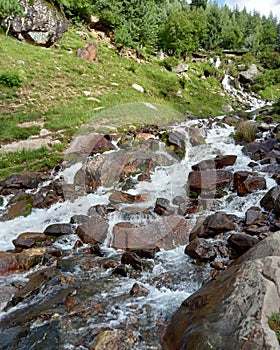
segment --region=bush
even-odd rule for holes
[[[257,132],[257,129],[255,123],[250,121],[242,121],[238,126],[234,135],[233,136],[235,140],[235,141],[240,142],[244,141],[247,142],[251,142],[255,140]]]
[[[279,99],[275,101],[273,105],[273,107],[274,111],[278,114],[280,114],[280,98],[277,98]]]
[[[179,64],[179,60],[175,57],[171,56],[166,58],[160,62],[160,65],[164,66],[168,71],[172,71],[172,68],[178,65]]]
[[[280,314],[278,313],[274,313],[269,317],[268,322],[269,326],[276,334],[279,343],[280,341]]]
[[[19,74],[15,72],[5,72],[0,75],[0,85],[1,85],[12,88],[13,87],[19,87],[21,86],[23,81]]]

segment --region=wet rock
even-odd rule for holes
[[[19,247],[25,249],[28,247],[29,248],[31,248],[32,247],[28,245],[37,246],[40,246],[43,242],[47,241],[48,237],[44,233],[36,232],[26,232],[21,234],[16,238],[18,239],[13,240],[13,245],[14,243],[15,247]],[[34,244],[32,243],[33,241],[34,243]],[[27,246],[26,245],[27,242]]]
[[[170,165],[178,162],[178,160],[170,155],[166,155],[162,153],[158,153],[148,148],[146,149],[140,148],[130,150],[120,150],[117,152],[110,153],[110,152],[97,155],[94,159],[88,160],[76,174],[74,180],[76,185],[84,187],[87,192],[94,192],[98,186],[112,187],[116,183],[123,181],[132,174],[143,173],[147,172],[147,166],[152,167],[151,171],[158,165]],[[146,140],[155,142],[158,147],[158,140]]]
[[[216,206],[217,202],[216,201],[212,199],[194,198],[190,198],[179,205],[178,214],[181,215],[186,215],[203,212],[203,211],[208,210],[213,210]]]
[[[217,254],[215,248],[209,243],[205,240],[206,239],[196,237],[187,245],[184,252],[192,258],[204,261],[214,260]]]
[[[110,203],[114,205],[122,203],[126,203],[131,204],[135,202],[136,198],[136,196],[131,194],[119,191],[116,191],[112,193],[109,198]]]
[[[106,238],[109,225],[106,220],[96,213],[96,214],[91,216],[86,222],[81,225],[77,227],[77,231],[76,232],[79,237],[82,241],[84,243],[88,244],[88,243],[93,245],[96,243],[104,243],[104,242]]]
[[[202,171],[194,171],[190,173],[188,178],[189,196],[197,198],[199,195],[203,197],[209,197],[209,196],[213,198],[215,196],[222,190],[228,189],[233,179],[233,176],[231,172],[223,170],[206,170]]]
[[[118,265],[112,272],[113,274],[120,275],[124,277],[127,277],[128,273],[128,270],[126,265],[122,264]]]
[[[36,243],[34,239],[27,239],[19,238],[17,239],[12,241],[15,247],[17,248],[28,249],[34,247]]]
[[[225,265],[221,262],[216,261],[212,261],[210,264],[211,267],[217,270],[225,270]]]
[[[198,349],[205,350],[209,349],[209,343],[214,350],[239,349],[245,348],[249,350],[278,349],[279,345],[276,335],[269,327],[267,319],[274,313],[279,313],[278,306],[280,302],[278,291],[280,284],[278,271],[280,261],[279,254],[280,232],[276,232],[271,236],[257,244],[224,271],[219,273],[214,280],[205,283],[199,290],[184,301],[179,309],[172,317],[163,336],[163,349]]]
[[[260,176],[256,173],[245,171],[239,171],[234,173],[234,187],[236,188],[238,196],[244,196],[248,194],[248,193],[252,193],[256,191],[265,189],[266,187],[266,182],[264,177]]]
[[[89,216],[87,215],[75,215],[71,217],[70,222],[72,224],[82,224],[88,220]]]
[[[40,346],[40,349],[49,350],[59,349],[59,337],[60,339],[59,332],[58,321],[53,321],[47,323],[43,325],[32,328],[26,337],[22,339],[19,343],[19,349],[31,349],[36,348]]]
[[[210,215],[201,221],[200,218],[197,222],[194,228],[191,233],[190,237],[190,241],[196,237],[207,238],[214,237],[218,235],[223,234],[229,231],[236,229],[236,224],[234,223],[235,217],[224,212],[217,212],[217,213]]]
[[[170,203],[168,199],[162,198],[157,198],[154,210],[154,212],[161,216],[165,215],[164,216],[173,214],[174,212],[170,207]]]
[[[275,186],[266,193],[265,196],[261,199],[260,204],[265,210],[273,213],[278,216],[280,215],[280,186]]]
[[[116,148],[109,140],[104,137],[105,136],[100,135],[91,151],[90,155],[95,155],[93,154],[102,153],[111,150],[115,150]]]
[[[206,131],[200,128],[193,127],[189,127],[191,128],[188,128],[189,132],[190,140],[191,145],[194,146],[202,145],[206,143],[205,139],[206,137]]]
[[[18,326],[19,327],[13,327],[3,331],[0,334],[0,348],[4,350],[15,349],[20,349],[19,347],[19,343],[21,339],[27,336],[31,328],[23,326],[22,327]]]
[[[136,254],[132,252],[124,252],[121,258],[121,263],[126,265],[130,265],[136,270],[140,270],[141,272],[143,268],[141,258]]]
[[[132,332],[128,330],[129,331],[115,330],[107,330],[100,332],[95,338],[93,342],[88,349],[93,350],[117,350],[115,349],[129,350],[133,348],[133,346],[136,342],[136,335]]]
[[[216,156],[216,158],[206,160],[202,161],[199,163],[192,166],[192,169],[196,171],[208,170],[213,169],[222,169],[228,166],[231,166],[235,164],[237,157],[236,155],[226,155],[224,156]]]
[[[22,174],[14,174],[5,180],[0,182],[0,186],[1,192],[5,190],[20,189],[36,189],[40,182],[41,182],[46,178],[43,174],[39,173],[36,173],[26,172]],[[6,190],[5,194],[9,194],[7,192]]]
[[[27,300],[27,298],[31,297],[40,293],[40,289],[44,284],[48,284],[48,283],[51,279],[56,277],[58,274],[56,268],[50,267],[52,268],[47,268],[43,270],[34,272],[28,275],[28,280],[27,284],[18,290],[16,292],[13,296],[9,303],[5,306],[4,311],[8,311],[10,308],[15,306],[18,304]]]
[[[237,234],[233,234],[229,237],[228,242],[229,247],[233,249],[235,251],[232,255],[233,257],[237,257],[241,255],[247,251],[260,241],[257,238],[244,233],[235,233]]]
[[[8,211],[6,218],[9,220],[11,220],[21,216],[27,216],[31,214],[33,201],[32,197],[28,196],[23,196],[23,199],[21,199],[16,203],[11,206]]]
[[[243,153],[247,155],[252,159],[256,161],[263,159],[276,145],[279,142],[275,139],[269,138],[271,139],[269,139],[265,141],[255,141],[247,145],[242,149]]]
[[[96,243],[90,247],[91,253],[92,254],[97,255],[95,256],[103,257],[104,255],[104,253],[101,248],[99,244],[97,243]]]
[[[27,270],[41,263],[42,263],[43,259],[45,256],[46,252],[46,248],[31,248],[27,250],[24,250],[16,256],[18,267],[21,270]]]
[[[130,295],[134,296],[134,295],[139,297],[143,296],[147,296],[149,294],[149,290],[143,286],[139,285],[138,283],[134,283],[130,291]]]
[[[192,225],[191,220],[186,220],[181,217],[174,215],[164,217],[160,217],[160,220],[152,221],[145,224],[138,223],[122,222],[115,225],[113,229],[113,233],[114,237],[112,246],[117,249],[121,249],[128,250],[153,248],[157,247],[167,249],[172,249],[177,246],[186,244]]]
[[[49,47],[62,37],[63,33],[68,30],[69,25],[63,13],[59,9],[54,6],[51,6],[42,0],[35,0],[31,2],[27,0],[20,0],[20,4],[23,6],[24,12],[24,18],[17,17],[12,20],[11,25],[10,32],[18,38],[22,40],[23,37],[28,42],[37,45]]]
[[[257,227],[263,226],[268,224],[268,215],[262,212],[260,208],[255,206],[248,209],[245,215],[245,224],[248,228],[249,227],[253,225],[259,226]]]
[[[161,250],[157,247],[153,248],[133,249],[132,250],[130,249],[128,250],[134,253],[140,257],[140,258],[153,259],[155,258],[156,253],[160,251]]]
[[[64,235],[68,235],[73,233],[74,232],[74,228],[72,224],[68,223],[63,223],[59,224],[52,224],[47,227],[44,231],[45,236],[46,235],[58,237]]]
[[[17,256],[13,253],[5,252],[0,252],[0,276],[2,276],[14,271],[18,270],[18,263],[16,257]]]

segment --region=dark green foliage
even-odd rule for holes
[[[0,22],[8,17],[12,17],[13,18],[23,13],[22,8],[18,1],[19,0],[0,0]]]
[[[262,73],[256,76],[256,77],[252,86],[252,90],[255,92],[259,92],[260,90],[264,90],[266,87],[280,83],[280,69],[276,69],[278,70],[266,70]]]
[[[20,87],[22,84],[22,79],[18,73],[14,72],[5,72],[0,75],[0,85],[1,85],[12,88],[15,87]]]

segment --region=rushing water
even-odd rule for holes
[[[92,266],[84,269],[83,260],[72,249],[77,237],[73,235],[59,239],[54,245],[66,251],[68,256],[73,254],[74,268],[67,271],[66,275],[80,293],[77,302],[85,313],[89,311],[88,317],[84,317],[77,313],[72,315],[57,312],[55,317],[59,320],[61,333],[61,349],[88,349],[89,339],[105,329],[117,329],[126,333],[132,332],[134,339],[130,348],[135,350],[148,349],[160,349],[160,333],[169,317],[182,301],[200,287],[202,282],[209,277],[209,266],[195,266],[189,257],[184,254],[184,245],[167,251],[161,249],[153,260],[147,260],[147,267],[141,273],[133,271],[126,277],[113,276],[111,268],[106,270],[100,268],[103,262],[110,260],[118,262],[123,252],[110,247],[113,226],[119,222],[136,220],[145,222],[146,216],[132,215],[126,218],[118,211],[108,215],[109,225],[108,236],[103,247],[105,256],[96,259]],[[250,159],[243,154],[240,146],[235,144],[231,136],[234,131],[233,127],[223,124],[221,118],[216,118],[215,121],[203,120],[192,120],[173,127],[173,131],[183,136],[186,146],[186,153],[184,159],[169,166],[158,166],[152,174],[150,182],[138,182],[134,189],[128,190],[132,194],[149,194],[145,203],[132,204],[140,208],[153,206],[157,198],[165,198],[171,201],[178,196],[186,196],[186,180],[193,164],[220,155],[237,155],[237,163],[228,170],[251,170],[248,166]],[[95,193],[82,196],[74,200],[55,204],[50,209],[34,209],[30,216],[0,223],[0,231],[1,251],[13,248],[12,241],[20,232],[43,232],[46,227],[53,223],[67,223],[74,214],[86,214],[88,209],[97,204],[109,204],[110,189],[100,187]],[[229,191],[228,195],[216,201],[215,211],[222,210],[243,217],[248,208],[258,203],[265,191],[258,191],[244,198],[238,196],[233,192]],[[7,319],[21,309],[38,304],[52,296],[58,287],[54,285],[49,289],[43,289],[34,297],[0,314],[0,319]],[[204,145],[191,146],[189,139],[189,127],[200,127],[201,132],[206,135]],[[27,273],[0,278],[1,289],[14,283],[25,283]],[[130,296],[130,291],[135,281],[148,292],[146,296]],[[82,165],[77,164],[65,170],[64,175],[69,183],[73,182],[73,175]],[[274,185],[274,181],[264,173],[268,189]],[[223,83],[225,89],[231,89],[232,93],[237,93],[228,83],[227,75]],[[33,324],[33,328],[44,325],[46,321],[37,319]],[[252,106],[256,107],[263,103],[254,97],[250,102]],[[195,224],[196,216],[206,213],[198,213],[191,218]],[[85,343],[77,345],[82,337]],[[242,98],[249,99],[242,91]],[[7,204],[5,199],[3,207]],[[125,208],[130,208],[126,203]]]

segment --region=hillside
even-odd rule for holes
[[[173,58],[162,61],[151,56],[144,59],[135,59],[122,56],[108,43],[92,36],[91,32],[87,32],[88,39],[84,41],[78,33],[86,29],[73,27],[56,45],[50,48],[36,47],[1,34],[0,48],[1,74],[7,76],[11,86],[0,85],[0,120],[1,124],[0,139],[1,145],[26,139],[48,134],[53,140],[51,149],[43,147],[35,151],[0,153],[0,178],[25,169],[34,170],[54,166],[63,156],[63,152],[72,137],[83,123],[94,117],[96,125],[109,124],[119,127],[129,124],[152,123],[156,121],[134,113],[125,117],[121,113],[114,116],[114,111],[109,119],[105,117],[107,112],[99,113],[104,109],[140,101],[160,104],[178,112],[179,118],[185,119],[186,113],[197,116],[214,116],[224,113],[222,106],[229,102],[224,93],[220,82],[223,73],[206,63],[198,62],[188,62],[189,68],[186,76],[179,75],[164,68],[180,63]],[[97,40],[99,47],[98,62],[91,64],[76,57],[77,49],[93,39]],[[132,88],[133,83],[141,85],[146,90],[142,93]],[[168,123],[168,114],[160,116],[159,124]],[[204,77],[207,70],[208,78]]]

